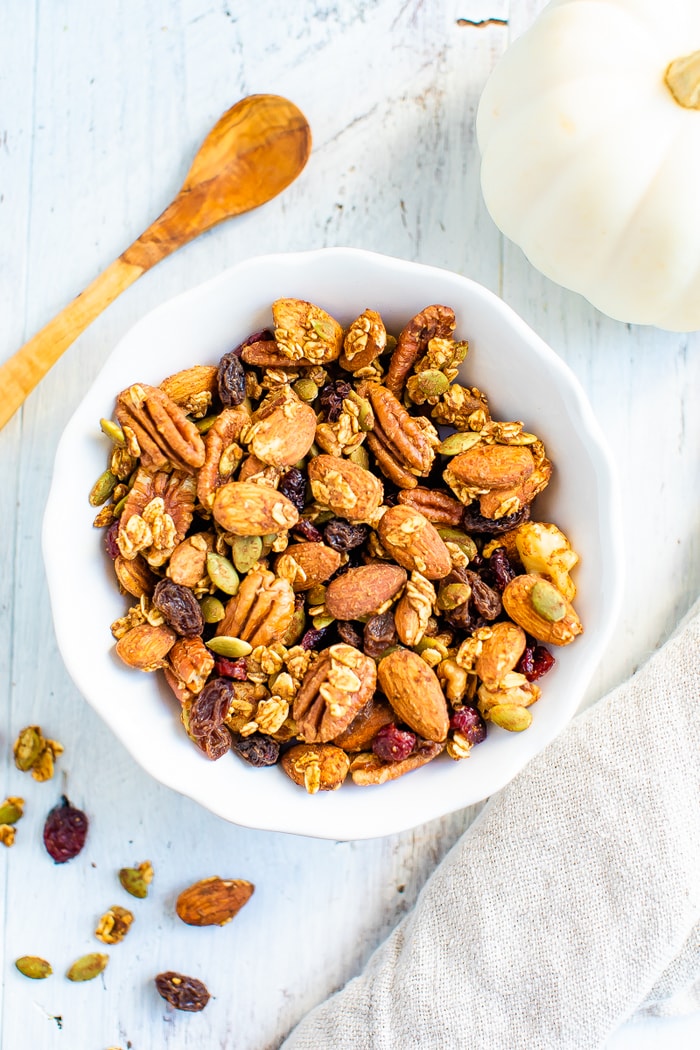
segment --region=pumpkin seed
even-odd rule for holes
[[[477,549],[475,542],[468,534],[457,528],[444,526],[437,526],[437,532],[445,543],[455,543],[466,556],[469,561],[476,557]]]
[[[481,440],[480,434],[475,432],[460,432],[452,434],[438,445],[437,452],[443,455],[453,456],[468,450],[478,444]]]
[[[44,741],[38,726],[28,726],[21,730],[13,748],[16,768],[26,772],[33,768],[39,757],[43,748]]]
[[[126,443],[124,432],[118,424],[111,420],[104,418],[100,418],[100,427],[104,434],[116,445],[120,447],[125,447]]]
[[[438,369],[427,369],[417,374],[414,378],[414,383],[424,398],[438,397],[446,392],[450,384],[446,375]]]
[[[95,507],[100,506],[106,502],[117,484],[118,478],[110,470],[106,470],[97,480],[93,486],[89,496],[89,501],[90,505]]]
[[[109,955],[101,953],[88,953],[75,961],[66,973],[66,977],[73,982],[81,982],[91,980],[103,972],[109,961]]]
[[[23,816],[24,800],[21,798],[12,796],[7,798],[4,802],[0,803],[0,824],[13,825]]]
[[[122,868],[119,872],[119,880],[123,888],[131,895],[139,899],[143,899],[147,897],[148,893],[148,887],[153,879],[153,868],[150,861],[144,861],[134,868]]]
[[[544,619],[548,622],[553,623],[560,621],[566,614],[566,604],[565,600],[554,585],[545,579],[540,579],[534,584],[530,593],[530,597],[534,610]]]
[[[444,611],[454,610],[468,601],[472,593],[471,588],[468,584],[462,583],[453,583],[441,587],[438,594],[437,603],[438,608]]]
[[[210,415],[194,421],[194,424],[200,434],[206,434],[216,421],[218,417],[217,415]]]
[[[315,382],[309,378],[301,378],[293,384],[293,390],[301,400],[307,403],[313,402],[319,394],[319,388]]]
[[[29,956],[24,956],[19,958],[15,961],[15,965],[18,971],[30,979],[39,980],[45,979],[53,973],[52,967],[49,962],[39,957]]]
[[[207,596],[201,601],[200,606],[204,622],[210,624],[219,622],[224,618],[225,610],[223,603],[218,599],[212,596]]]
[[[208,552],[206,562],[207,572],[213,584],[220,590],[229,595],[237,594],[240,584],[239,576],[231,562],[225,556],[212,552]]]
[[[248,655],[252,650],[252,645],[242,639],[231,636],[221,635],[210,639],[207,643],[208,648],[217,655],[237,659]]]
[[[320,614],[312,618],[312,622],[315,629],[321,629],[329,626],[333,623],[335,618],[327,614]]]
[[[532,716],[529,710],[521,705],[505,703],[492,706],[488,713],[488,717],[493,723],[510,732],[520,732],[526,730],[530,725],[532,721]]]
[[[231,547],[231,555],[235,566],[239,573],[244,574],[248,572],[256,562],[261,559],[263,548],[263,540],[258,536],[238,536],[233,539]]]
[[[368,470],[369,468],[369,458],[368,453],[362,445],[354,449],[347,458],[363,469]]]

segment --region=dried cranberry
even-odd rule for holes
[[[501,595],[508,583],[514,578],[516,574],[510,562],[505,548],[499,547],[494,549],[489,560],[489,574],[493,581],[494,587]]]
[[[246,397],[246,380],[245,371],[236,350],[226,354],[220,359],[217,376],[218,392],[222,404],[227,407],[240,405]]]
[[[330,520],[324,529],[323,537],[327,545],[340,553],[344,553],[360,546],[365,543],[369,533],[369,527],[364,524],[353,524],[341,518]]]
[[[530,518],[530,505],[526,504],[513,514],[496,519],[487,518],[480,514],[474,503],[464,509],[461,525],[466,531],[490,535],[498,535],[513,529]]]
[[[88,819],[85,813],[73,806],[66,797],[62,795],[62,800],[49,813],[46,819],[43,832],[43,839],[47,852],[57,864],[69,861],[80,853],[85,843],[88,829]]]
[[[210,998],[210,994],[204,984],[197,979],[174,972],[169,971],[157,975],[155,979],[156,988],[160,996],[176,1009],[191,1012],[198,1012],[204,1009]]]
[[[278,742],[269,737],[259,733],[253,733],[252,735],[235,740],[232,745],[233,752],[252,766],[257,767],[271,766],[277,763],[279,759],[280,746]]]
[[[270,341],[274,340],[274,333],[269,329],[265,329],[252,334],[235,348],[231,353],[240,358],[243,349],[255,343],[263,341]]]
[[[306,492],[306,480],[301,470],[294,466],[284,473],[279,482],[278,491],[288,499],[290,500],[300,514],[304,511]]]
[[[336,626],[338,634],[343,642],[356,648],[361,651],[363,650],[363,635],[353,623],[349,621],[337,621]]]
[[[328,626],[321,628],[312,628],[306,631],[298,644],[305,650],[317,649],[330,630]]]
[[[395,724],[388,724],[379,730],[372,743],[372,750],[381,760],[388,763],[402,761],[410,755],[415,747],[417,738],[413,732],[399,729]]]
[[[384,613],[372,616],[365,625],[363,636],[363,650],[366,655],[374,658],[379,656],[387,649],[397,643],[398,637],[395,624],[394,616],[391,610],[384,611]]]
[[[204,626],[203,615],[199,604],[192,591],[187,587],[166,578],[158,583],[153,594],[153,604],[163,615],[167,623],[180,635],[186,637],[193,637],[201,634]]]
[[[524,675],[531,682],[538,679],[548,672],[555,663],[555,659],[549,650],[541,645],[534,644],[527,645],[520,660],[516,666],[515,670]]]
[[[343,400],[351,393],[351,385],[347,381],[339,379],[328,383],[322,388],[320,396],[321,404],[326,413],[326,418],[328,422],[336,422],[339,418],[341,414]]]
[[[224,657],[217,657],[215,660],[214,669],[217,675],[240,681],[246,680],[247,675],[247,662],[245,658],[241,658],[234,660]]]
[[[307,519],[301,518],[292,530],[293,535],[298,538],[311,542],[323,542],[323,536],[313,523]]]
[[[470,744],[474,745],[483,741],[486,737],[486,725],[480,714],[476,708],[465,706],[454,711],[450,720],[450,727],[460,732],[467,740]]]
[[[121,554],[117,542],[117,536],[119,529],[119,520],[116,520],[110,525],[105,534],[104,541],[106,551],[109,557],[114,560]]]

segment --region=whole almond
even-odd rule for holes
[[[387,509],[379,523],[378,532],[383,547],[392,558],[409,571],[416,571],[429,580],[442,579],[450,573],[452,566],[449,551],[436,529],[421,512],[413,507],[400,504]]]
[[[341,563],[341,554],[321,542],[302,542],[290,545],[277,559],[275,565],[275,571],[277,575],[290,581],[295,592],[307,591],[317,584],[325,582],[337,571]]]
[[[237,535],[248,535],[259,536],[287,530],[298,522],[300,516],[293,504],[286,497],[269,486],[246,482],[230,482],[217,489],[213,503],[213,515],[217,522],[227,531]]]
[[[491,635],[483,641],[481,652],[475,663],[475,670],[479,678],[490,688],[496,688],[506,673],[514,669],[521,657],[526,645],[526,636],[524,630],[516,624],[503,620],[493,626]]]
[[[349,570],[331,581],[327,588],[325,604],[329,614],[338,620],[351,620],[374,614],[399,594],[406,583],[407,573],[402,567],[385,562],[373,562]]]
[[[192,926],[208,926],[213,925],[222,926],[231,921],[252,896],[255,886],[246,880],[225,880],[218,877],[210,877],[197,882],[181,892],[176,901],[176,913],[183,922]]]
[[[505,488],[523,481],[533,472],[535,466],[533,456],[527,447],[510,445],[489,445],[481,444],[454,457],[451,461],[448,469],[462,484],[484,489]]]
[[[311,459],[308,468],[308,476],[314,498],[318,503],[354,523],[371,521],[383,501],[383,486],[380,480],[368,471],[350,460],[330,455],[322,454]]]
[[[584,629],[572,605],[561,596],[552,583],[539,575],[531,573],[517,576],[507,584],[502,596],[503,605],[509,617],[525,631],[541,642],[561,646],[571,643]],[[553,590],[551,606],[546,603],[547,588]],[[550,619],[554,606],[558,619],[554,620]],[[533,603],[533,589],[537,606]]]
[[[167,655],[177,639],[177,633],[165,625],[153,626],[145,622],[132,628],[116,643],[116,651],[121,660],[129,666],[144,671],[152,671],[162,666]]]
[[[446,701],[436,674],[420,656],[408,649],[398,649],[382,659],[378,667],[379,684],[400,721],[404,722],[421,737],[427,740],[438,742],[445,741],[449,727],[449,715]]]
[[[250,452],[265,464],[275,466],[289,466],[306,456],[314,440],[316,429],[316,415],[312,407],[293,395],[279,396],[263,407],[253,416],[253,424],[247,438]]]

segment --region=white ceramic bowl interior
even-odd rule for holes
[[[620,518],[612,468],[598,426],[579,383],[559,357],[498,297],[474,282],[455,273],[352,249],[325,250],[254,258],[158,307],[134,326],[120,342],[68,424],[57,449],[54,476],[44,519],[43,548],[57,639],[65,664],[78,689],[140,764],[159,781],[192,798],[221,817],[244,826],[344,840],[396,833],[486,798],[501,787],[562,730],[576,710],[612,631],[621,597]],[[557,664],[542,682],[542,697],[533,710],[533,725],[523,734],[511,734],[490,725],[487,741],[474,749],[469,760],[455,762],[446,757],[382,787],[358,788],[349,781],[338,791],[309,796],[277,768],[253,769],[232,755],[210,763],[188,739],[179,721],[179,706],[161,676],[131,671],[116,658],[109,624],[125,612],[126,602],[119,592],[86,496],[105,466],[108,445],[99,428],[99,418],[112,416],[116,393],[133,382],[156,384],[178,370],[198,363],[216,363],[223,353],[271,322],[270,303],[279,297],[297,297],[317,303],[346,325],[368,306],[380,311],[390,331],[396,332],[425,305],[438,302],[455,308],[458,336],[471,343],[461,379],[487,393],[494,418],[519,420],[543,439],[556,468],[551,484],[535,503],[534,519],[556,522],[582,557],[574,575],[579,590],[575,602],[586,631],[573,645],[556,651]]]

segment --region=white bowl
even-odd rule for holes
[[[67,426],[59,444],[44,523],[43,548],[57,639],[65,664],[78,689],[137,760],[153,777],[226,819],[244,826],[343,840],[374,837],[404,830],[484,799],[502,787],[569,722],[611,635],[620,600],[622,563],[618,505],[612,467],[597,424],[580,385],[562,361],[499,297],[472,281],[451,272],[352,249],[329,249],[304,253],[258,257],[238,265],[152,311],[121,340]],[[464,380],[487,393],[494,418],[521,420],[542,439],[555,466],[553,480],[535,504],[534,518],[557,523],[582,557],[574,575],[579,590],[575,602],[586,632],[567,648],[556,651],[557,666],[545,677],[530,729],[515,735],[494,727],[468,760],[456,762],[446,757],[382,787],[358,788],[349,781],[338,791],[309,796],[277,768],[254,769],[231,755],[211,763],[189,740],[179,722],[179,706],[161,678],[126,668],[115,655],[109,624],[126,610],[103,548],[103,533],[92,528],[94,513],[86,498],[93,483],[106,467],[107,443],[99,428],[99,418],[112,415],[116,393],[133,382],[159,383],[164,377],[196,363],[215,363],[225,351],[271,322],[270,303],[281,296],[315,301],[345,325],[369,306],[380,311],[390,331],[396,332],[425,305],[438,302],[455,308],[458,338],[469,339],[470,350],[463,368]]]

